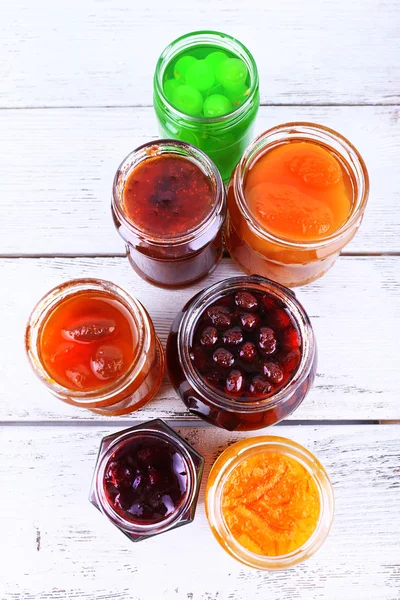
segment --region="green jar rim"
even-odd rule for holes
[[[162,52],[157,62],[154,75],[154,89],[155,99],[160,99],[165,110],[176,118],[184,119],[185,121],[194,125],[205,124],[231,124],[242,118],[252,106],[259,89],[259,77],[256,62],[249,50],[237,39],[225,33],[209,30],[201,30],[185,34],[172,41]],[[246,100],[232,112],[218,117],[194,117],[180,111],[171,104],[164,93],[163,80],[166,69],[172,60],[180,53],[194,45],[210,45],[221,48],[221,50],[227,49],[245,61],[249,71],[250,79],[250,91]]]

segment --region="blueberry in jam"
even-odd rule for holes
[[[105,490],[108,501],[116,512],[125,519],[140,524],[152,524],[160,522],[172,515],[179,507],[187,495],[189,484],[189,470],[186,461],[173,443],[166,441],[155,436],[143,435],[130,440],[120,448],[111,457],[106,467],[104,482]]]
[[[209,386],[239,401],[245,402],[274,395],[290,381],[297,370],[301,359],[301,340],[294,321],[283,302],[272,296],[256,290],[241,290],[223,296],[210,305],[201,313],[194,330],[190,351],[190,358],[197,372]]]

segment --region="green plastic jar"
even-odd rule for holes
[[[157,63],[154,78],[154,105],[161,137],[178,139],[196,146],[205,152],[211,158],[218,168],[224,181],[228,181],[232,172],[252,138],[252,129],[259,105],[259,81],[256,63],[248,50],[236,39],[226,34],[210,31],[200,31],[187,34],[173,41],[162,53]],[[230,58],[236,58],[244,62],[247,68],[246,90],[239,102],[233,98],[231,111],[221,116],[204,116],[204,105],[199,114],[190,115],[177,109],[171,102],[171,96],[166,92],[164,85],[169,73],[173,72],[174,66],[181,57],[189,54],[197,59],[202,59],[211,52],[223,52]],[[201,92],[204,103],[208,93],[214,91]],[[217,80],[215,93],[220,93]]]

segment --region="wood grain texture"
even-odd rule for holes
[[[376,600],[398,600],[400,593],[399,563],[400,537],[400,426],[387,426],[363,426],[275,427],[272,434],[294,439],[313,451],[328,470],[334,487],[336,506],[335,520],[330,535],[318,553],[306,563],[284,572],[267,573],[243,567],[221,549],[210,532],[204,513],[203,499],[207,473],[216,457],[227,445],[243,436],[223,432],[214,428],[180,428],[179,432],[206,457],[206,469],[195,522],[190,525],[135,545],[110,524],[86,499],[101,437],[119,429],[115,427],[5,427],[2,433],[2,443],[7,446],[7,461],[0,461],[0,479],[3,483],[0,498],[0,513],[8,517],[3,520],[0,541],[2,561],[1,600],[183,600],[266,600],[295,600],[301,598]]]
[[[110,213],[110,199],[113,176],[118,165],[125,155],[140,144],[156,137],[157,131],[152,108],[138,109],[118,109],[0,111],[0,161],[2,172],[0,180],[0,202],[4,209],[0,211],[0,255],[119,254],[124,253],[124,245],[114,228]],[[398,183],[400,179],[400,138],[399,107],[263,107],[260,112],[256,125],[256,133],[261,132],[276,124],[296,120],[317,122],[333,127],[349,138],[361,151],[370,170],[371,192],[365,218],[360,230],[346,250],[350,252],[400,252],[400,195]]]
[[[320,280],[295,291],[313,321],[318,346],[319,360],[315,385],[306,399],[291,418],[297,420],[400,419],[399,395],[400,373],[398,366],[398,344],[400,321],[400,257],[341,257],[331,271]],[[63,403],[52,397],[31,371],[24,353],[23,340],[24,328],[29,314],[37,300],[58,283],[77,277],[96,277],[112,280],[140,299],[149,311],[161,340],[165,344],[171,323],[180,307],[199,290],[213,283],[240,273],[230,259],[225,259],[210,277],[184,290],[174,291],[156,288],[145,282],[134,273],[126,258],[3,259],[0,263],[2,278],[8,284],[0,289],[0,304],[6,317],[2,323],[2,335],[7,342],[7,351],[0,362],[0,420],[10,421],[101,420],[105,418]],[[169,384],[165,382],[156,398],[141,410],[128,416],[128,421],[159,416],[180,421],[190,419],[190,415]]]
[[[179,35],[201,29],[221,30],[240,39],[254,54],[260,73],[262,102],[270,104],[377,103],[397,103],[400,99],[398,4],[396,0],[352,2],[345,0],[309,1],[285,0],[277,3],[249,0],[244,7],[242,0],[196,1],[176,0],[171,4],[156,0],[151,3],[133,3],[129,0],[72,0],[53,4],[46,0],[30,3],[17,0],[4,7],[0,28],[3,60],[0,67],[0,107],[150,105],[152,100],[152,79],[157,59],[164,47]]]

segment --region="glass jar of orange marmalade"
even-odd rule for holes
[[[70,404],[89,409],[97,413],[108,415],[119,415],[131,412],[141,407],[154,397],[160,387],[164,373],[164,353],[150,317],[140,302],[129,295],[120,287],[110,282],[97,279],[78,279],[66,282],[48,292],[38,303],[30,316],[25,335],[26,350],[33,370],[53,395]]]
[[[183,142],[172,140],[161,140],[144,144],[128,155],[118,168],[114,181],[112,199],[112,212],[115,225],[125,242],[130,263],[136,272],[151,283],[165,287],[181,287],[199,279],[212,271],[221,259],[223,247],[222,235],[226,214],[226,198],[225,189],[219,172],[207,155],[197,148]]]
[[[319,549],[330,531],[334,513],[334,498],[331,482],[322,464],[305,448],[289,439],[272,436],[265,436],[246,439],[237,442],[224,451],[213,465],[208,479],[205,496],[205,508],[210,527],[219,544],[234,558],[251,567],[266,570],[277,570],[291,567],[307,559]]]
[[[360,154],[348,140],[338,133],[326,127],[310,123],[287,123],[273,128],[260,135],[246,150],[231,179],[228,192],[228,217],[225,241],[233,260],[247,273],[263,275],[287,286],[303,285],[320,277],[333,265],[344,246],[350,242],[361,223],[368,198],[369,188],[368,172]]]

